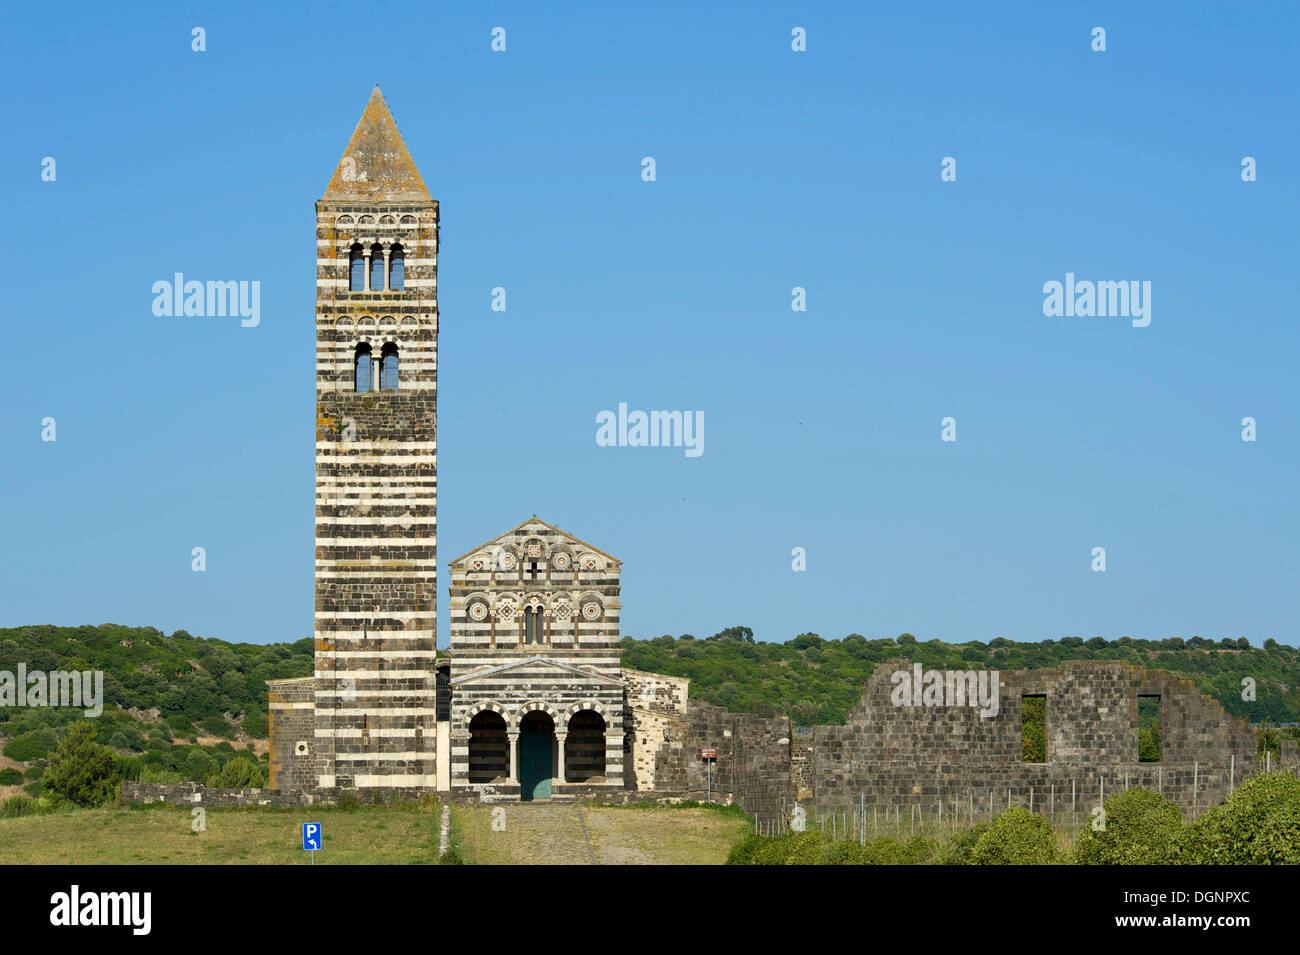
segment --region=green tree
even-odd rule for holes
[[[51,758],[41,781],[44,789],[77,805],[85,807],[101,805],[112,798],[120,781],[113,752],[97,742],[98,728],[90,720],[79,720],[69,726]]]

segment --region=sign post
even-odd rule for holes
[[[701,753],[702,757],[706,762],[706,801],[711,802],[711,768],[714,762],[717,758],[717,752],[716,748],[704,748]]]
[[[302,830],[303,850],[311,852],[312,865],[314,866],[315,853],[322,848],[322,827],[320,823],[302,823]]]

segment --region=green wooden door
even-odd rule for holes
[[[519,749],[521,800],[539,799],[547,799],[551,797],[553,736],[552,731],[526,728],[519,734]]]

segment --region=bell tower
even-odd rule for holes
[[[316,786],[418,790],[435,788],[438,758],[435,721],[436,592],[436,425],[438,204],[430,195],[377,86],[316,209],[315,676],[315,738],[309,741]]]

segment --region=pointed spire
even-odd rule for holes
[[[433,201],[412,159],[377,84],[325,193],[324,199]]]

